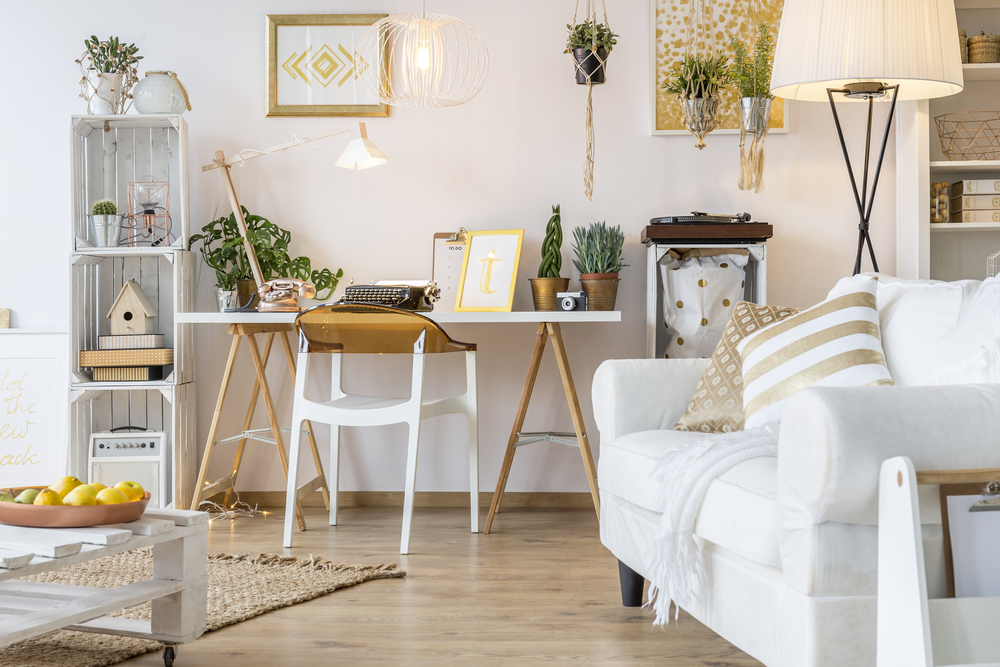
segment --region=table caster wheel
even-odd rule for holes
[[[172,667],[177,652],[175,647],[171,645],[164,646],[163,656],[165,667]]]

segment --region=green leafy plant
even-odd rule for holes
[[[547,224],[546,231],[541,250],[542,259],[538,272],[538,278],[559,278],[562,264],[561,245],[563,237],[561,222],[560,206],[555,204],[552,208],[552,215]]]
[[[110,199],[102,199],[93,203],[91,207],[91,215],[116,215],[118,212],[116,203]]]
[[[131,74],[136,76],[138,60],[144,57],[137,55],[138,49],[134,43],[128,45],[121,43],[117,37],[111,37],[106,40],[99,40],[95,35],[85,41],[86,51],[80,60],[86,59],[86,69],[94,70],[103,73],[116,73],[124,75]]]
[[[736,83],[739,89],[739,96],[743,98],[754,97],[773,99],[770,88],[773,59],[774,41],[771,35],[770,28],[762,22],[758,27],[754,53],[750,54],[747,47],[741,40],[734,36],[730,40],[734,55],[734,62],[732,70],[732,78]]]
[[[334,272],[327,268],[313,270],[310,259],[304,256],[293,258],[288,254],[292,234],[259,215],[251,215],[245,207],[241,207],[247,224],[247,235],[255,250],[263,279],[267,281],[277,278],[293,278],[314,284],[319,300],[328,299],[343,275],[342,268]],[[243,245],[243,239],[234,213],[213,221],[202,228],[202,233],[192,235],[189,242],[189,249],[193,249],[195,243],[201,243],[200,251],[206,264],[215,271],[217,287],[224,289],[234,289],[237,280],[253,278],[251,267]]]
[[[593,223],[588,227],[575,227],[573,234],[574,240],[573,249],[576,257],[573,262],[580,274],[603,273],[616,273],[628,265],[622,262],[624,235],[619,226],[613,228],[608,227],[604,221]]]
[[[568,35],[565,52],[569,52],[577,48],[596,48],[604,48],[609,54],[617,42],[618,35],[612,32],[606,24],[588,20],[574,25],[567,23]]]
[[[661,85],[661,88],[672,94],[689,99],[717,96],[719,90],[730,83],[732,75],[727,56],[720,52],[714,56],[685,55],[680,63],[676,64],[671,70],[669,79]]]

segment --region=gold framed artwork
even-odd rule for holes
[[[468,231],[455,307],[455,312],[511,312],[514,290],[524,230]]]
[[[652,53],[651,81],[652,135],[690,135],[683,125],[681,107],[675,96],[661,89],[662,84],[668,80],[670,70],[683,57],[687,37],[685,30],[690,4],[673,0],[650,0]],[[750,10],[752,4],[742,0],[714,0],[711,4],[718,49],[731,53],[729,38],[735,35],[747,43],[755,33],[753,24],[755,20]],[[738,99],[736,85],[729,85],[722,91],[719,112],[719,123],[713,134],[739,134]],[[757,20],[770,26],[772,37],[776,40],[784,0],[759,0]],[[772,104],[768,134],[788,132],[787,101],[776,97]]]
[[[387,15],[383,14],[284,14],[266,16],[266,116],[389,116],[388,106],[380,103],[363,87],[360,75],[368,67],[377,67],[378,63],[367,63],[357,52],[357,47],[368,28]]]

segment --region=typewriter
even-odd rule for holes
[[[433,305],[440,297],[440,289],[434,281],[380,281],[373,284],[363,285],[350,285],[345,289],[345,293],[341,300],[342,303],[355,303],[381,305],[393,307],[405,310],[428,312],[433,310]]]

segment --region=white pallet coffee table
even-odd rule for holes
[[[139,520],[125,524],[75,529],[26,528],[0,524],[0,647],[62,629],[151,639],[165,643],[164,660],[168,666],[172,664],[178,644],[190,642],[202,635],[206,624],[207,596],[207,548],[208,514],[203,512],[149,509]],[[154,577],[112,589],[17,581],[16,578],[65,567],[134,549],[153,546]],[[151,620],[141,620],[107,617],[107,613],[137,605],[152,599]]]

